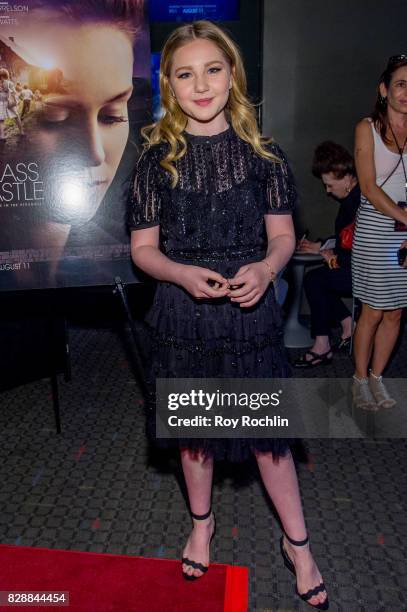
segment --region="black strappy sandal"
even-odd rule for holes
[[[294,367],[299,368],[310,368],[325,365],[329,365],[332,361],[332,348],[327,352],[320,354],[310,350],[306,351],[301,357],[294,362]],[[306,357],[307,354],[312,356],[312,360],[307,360]],[[327,356],[331,353],[330,357]]]
[[[308,601],[314,596],[317,595],[321,592],[326,590],[324,583],[322,581],[319,585],[302,594],[298,592],[297,586],[295,590],[298,596],[309,605],[319,610],[328,610],[329,606],[328,595],[323,603],[316,604],[312,604]],[[284,547],[283,535],[280,540],[280,548],[284,563],[288,570],[296,577],[295,567],[288,555]],[[301,541],[292,540],[286,533],[285,536],[290,543],[295,546],[305,546],[309,541],[308,537]]]
[[[190,575],[183,571],[182,572],[184,578],[189,581],[193,581],[197,579],[202,578],[204,574],[208,571],[208,566],[205,566],[202,564],[189,559],[187,557],[183,557],[181,561],[184,564],[188,565],[193,568],[201,571],[202,575],[200,576]],[[191,517],[196,520],[203,520],[208,519],[212,512],[211,507],[206,514],[202,515],[198,515],[191,512]],[[214,530],[211,539],[212,539],[215,533],[215,523],[214,525]]]

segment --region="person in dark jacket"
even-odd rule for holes
[[[332,248],[326,248],[326,241],[319,240],[314,242],[303,239],[298,247],[301,252],[321,253],[327,264],[311,270],[305,276],[304,287],[311,311],[311,334],[314,339],[314,345],[294,363],[295,367],[313,367],[331,362],[334,349],[345,350],[349,347],[352,330],[352,317],[341,298],[352,296],[351,265],[351,249],[353,233],[353,225],[360,202],[360,192],[353,157],[344,147],[328,140],[320,144],[315,150],[312,168],[313,175],[320,178],[326,189],[327,194],[339,202],[339,209],[335,222],[335,234],[332,238]],[[335,346],[331,346],[330,335],[332,323],[341,323],[342,331],[341,339]]]

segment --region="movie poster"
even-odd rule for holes
[[[30,289],[111,284],[117,275],[127,282],[136,280],[130,260],[129,236],[125,224],[126,191],[139,150],[140,128],[151,121],[150,50],[146,0],[30,0],[22,3],[0,2],[0,290]]]

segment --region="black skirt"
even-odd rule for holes
[[[146,318],[142,344],[145,351],[146,379],[148,391],[147,412],[147,435],[157,448],[185,448],[201,452],[206,456],[238,462],[248,459],[254,451],[272,452],[275,457],[286,455],[291,441],[281,438],[239,438],[177,439],[157,438],[155,431],[155,378],[285,378],[291,376],[291,370],[286,356],[283,340],[281,308],[276,301],[273,284],[269,286],[259,302],[250,308],[243,308],[227,299],[196,300],[180,287],[170,283],[163,282],[158,284],[153,304]],[[216,269],[230,279],[245,262],[234,262],[232,267],[217,265]]]

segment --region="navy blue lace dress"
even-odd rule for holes
[[[166,144],[154,146],[144,152],[138,163],[129,197],[129,227],[133,230],[160,225],[160,248],[173,261],[210,268],[230,279],[242,265],[264,258],[267,246],[264,215],[292,214],[296,196],[293,179],[284,154],[277,144],[268,145],[270,149],[283,163],[275,163],[256,155],[251,146],[242,140],[230,129],[212,137],[187,135],[187,154],[175,163],[180,178],[175,189],[171,189],[171,175],[158,164],[165,154]],[[276,456],[285,454],[290,443],[283,439],[195,439],[181,440],[155,439],[154,396],[156,377],[211,378],[219,377],[260,378],[287,377],[290,372],[283,345],[281,312],[271,283],[259,303],[245,310],[226,299],[196,300],[181,287],[167,282],[159,282],[154,301],[145,322],[149,350],[146,359],[147,382],[150,390],[147,424],[147,433],[159,447],[181,446],[200,450],[216,459],[242,461],[248,458],[253,450],[272,451]]]

